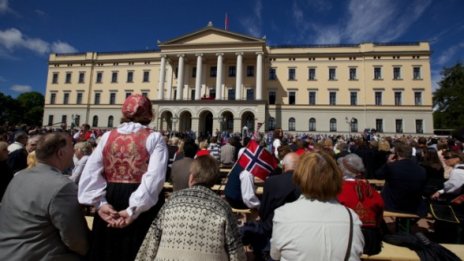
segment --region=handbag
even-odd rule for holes
[[[350,220],[350,224],[349,239],[347,248],[344,260],[347,261],[349,260],[351,249],[353,234],[353,220],[352,215],[348,208],[346,207],[345,207],[348,212]]]
[[[437,220],[444,221],[446,222],[459,224],[461,222],[460,221],[456,215],[452,205],[450,205],[447,203],[442,203],[434,201],[430,202],[429,206],[430,212],[435,219]]]

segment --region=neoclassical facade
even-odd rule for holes
[[[211,133],[218,131],[240,132],[245,126],[252,131],[262,124],[261,131],[273,129],[279,127],[288,132],[303,133],[352,134],[373,128],[386,135],[407,134],[420,134],[429,135],[433,133],[432,105],[432,89],[430,69],[430,46],[425,42],[401,44],[369,43],[342,45],[268,46],[266,40],[219,29],[209,25],[199,30],[164,42],[158,42],[158,49],[147,51],[100,53],[50,54],[45,100],[44,125],[75,124],[89,123],[93,127],[105,128],[118,126],[120,116],[120,108],[126,97],[133,93],[140,93],[152,100],[156,117],[152,125],[157,130],[191,131],[199,133]]]

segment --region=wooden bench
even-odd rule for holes
[[[373,260],[394,261],[420,261],[419,257],[416,252],[406,247],[402,247],[393,245],[385,242],[383,242],[382,250],[379,254],[370,256],[362,255],[361,260]],[[464,260],[464,245],[454,244],[440,244],[454,253],[460,258]]]

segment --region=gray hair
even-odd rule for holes
[[[352,153],[338,159],[337,162],[339,166],[342,171],[344,179],[345,178],[355,178],[359,176],[361,174],[365,172],[365,167],[361,158],[356,154]]]
[[[74,149],[78,149],[85,155],[90,155],[92,152],[92,145],[88,142],[79,142],[74,145]]]

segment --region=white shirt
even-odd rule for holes
[[[345,207],[340,204],[336,200],[325,202],[307,199],[302,195],[297,201],[290,203],[276,209],[273,221],[273,228],[270,254],[273,259],[284,261],[289,260],[294,261],[319,260],[321,261],[344,260],[348,244],[350,225],[348,213]],[[364,238],[361,229],[362,224],[358,216],[354,211],[350,210],[353,220],[353,237],[349,260],[360,260],[363,251],[364,243]]]
[[[14,142],[7,147],[9,154],[19,149],[25,148],[24,147],[24,145],[22,143],[18,142]]]
[[[153,132],[147,137],[146,144],[146,148],[150,156],[148,167],[146,173],[142,176],[141,183],[138,187],[132,194],[129,199],[129,206],[126,210],[129,215],[137,217],[141,213],[149,209],[157,203],[159,195],[162,189],[164,184],[168,159],[168,152],[167,147],[163,139],[161,134],[157,132]],[[93,205],[97,207],[107,203],[105,196],[107,183],[102,174],[103,170],[103,151],[109,136],[110,132],[106,132],[89,158],[82,174],[79,184],[78,199],[81,204],[89,205]],[[146,127],[138,123],[129,122],[121,124],[116,131],[123,134],[127,134],[136,132],[141,129]]]
[[[243,170],[240,174],[239,176],[241,185],[241,191],[242,199],[244,203],[247,207],[252,209],[255,208],[259,208],[260,204],[260,201],[256,195],[255,192],[256,189],[254,183],[254,176],[249,171],[245,170]],[[240,157],[244,151],[245,151],[246,147],[242,147],[239,151],[238,156],[239,159]]]
[[[464,184],[464,169],[460,168],[464,168],[464,164],[457,164],[452,170],[450,174],[449,178],[444,184],[444,188],[438,192],[441,194],[446,193],[452,194],[455,194],[460,192],[460,190]]]
[[[279,139],[274,139],[273,144],[272,142],[273,147],[273,151],[274,149],[273,153],[276,158],[279,159],[278,150],[278,149],[281,145],[281,140]]]
[[[75,162],[75,165],[72,171],[72,173],[70,177],[69,177],[73,182],[78,183],[78,182],[83,171],[89,156],[85,155],[83,156]]]

